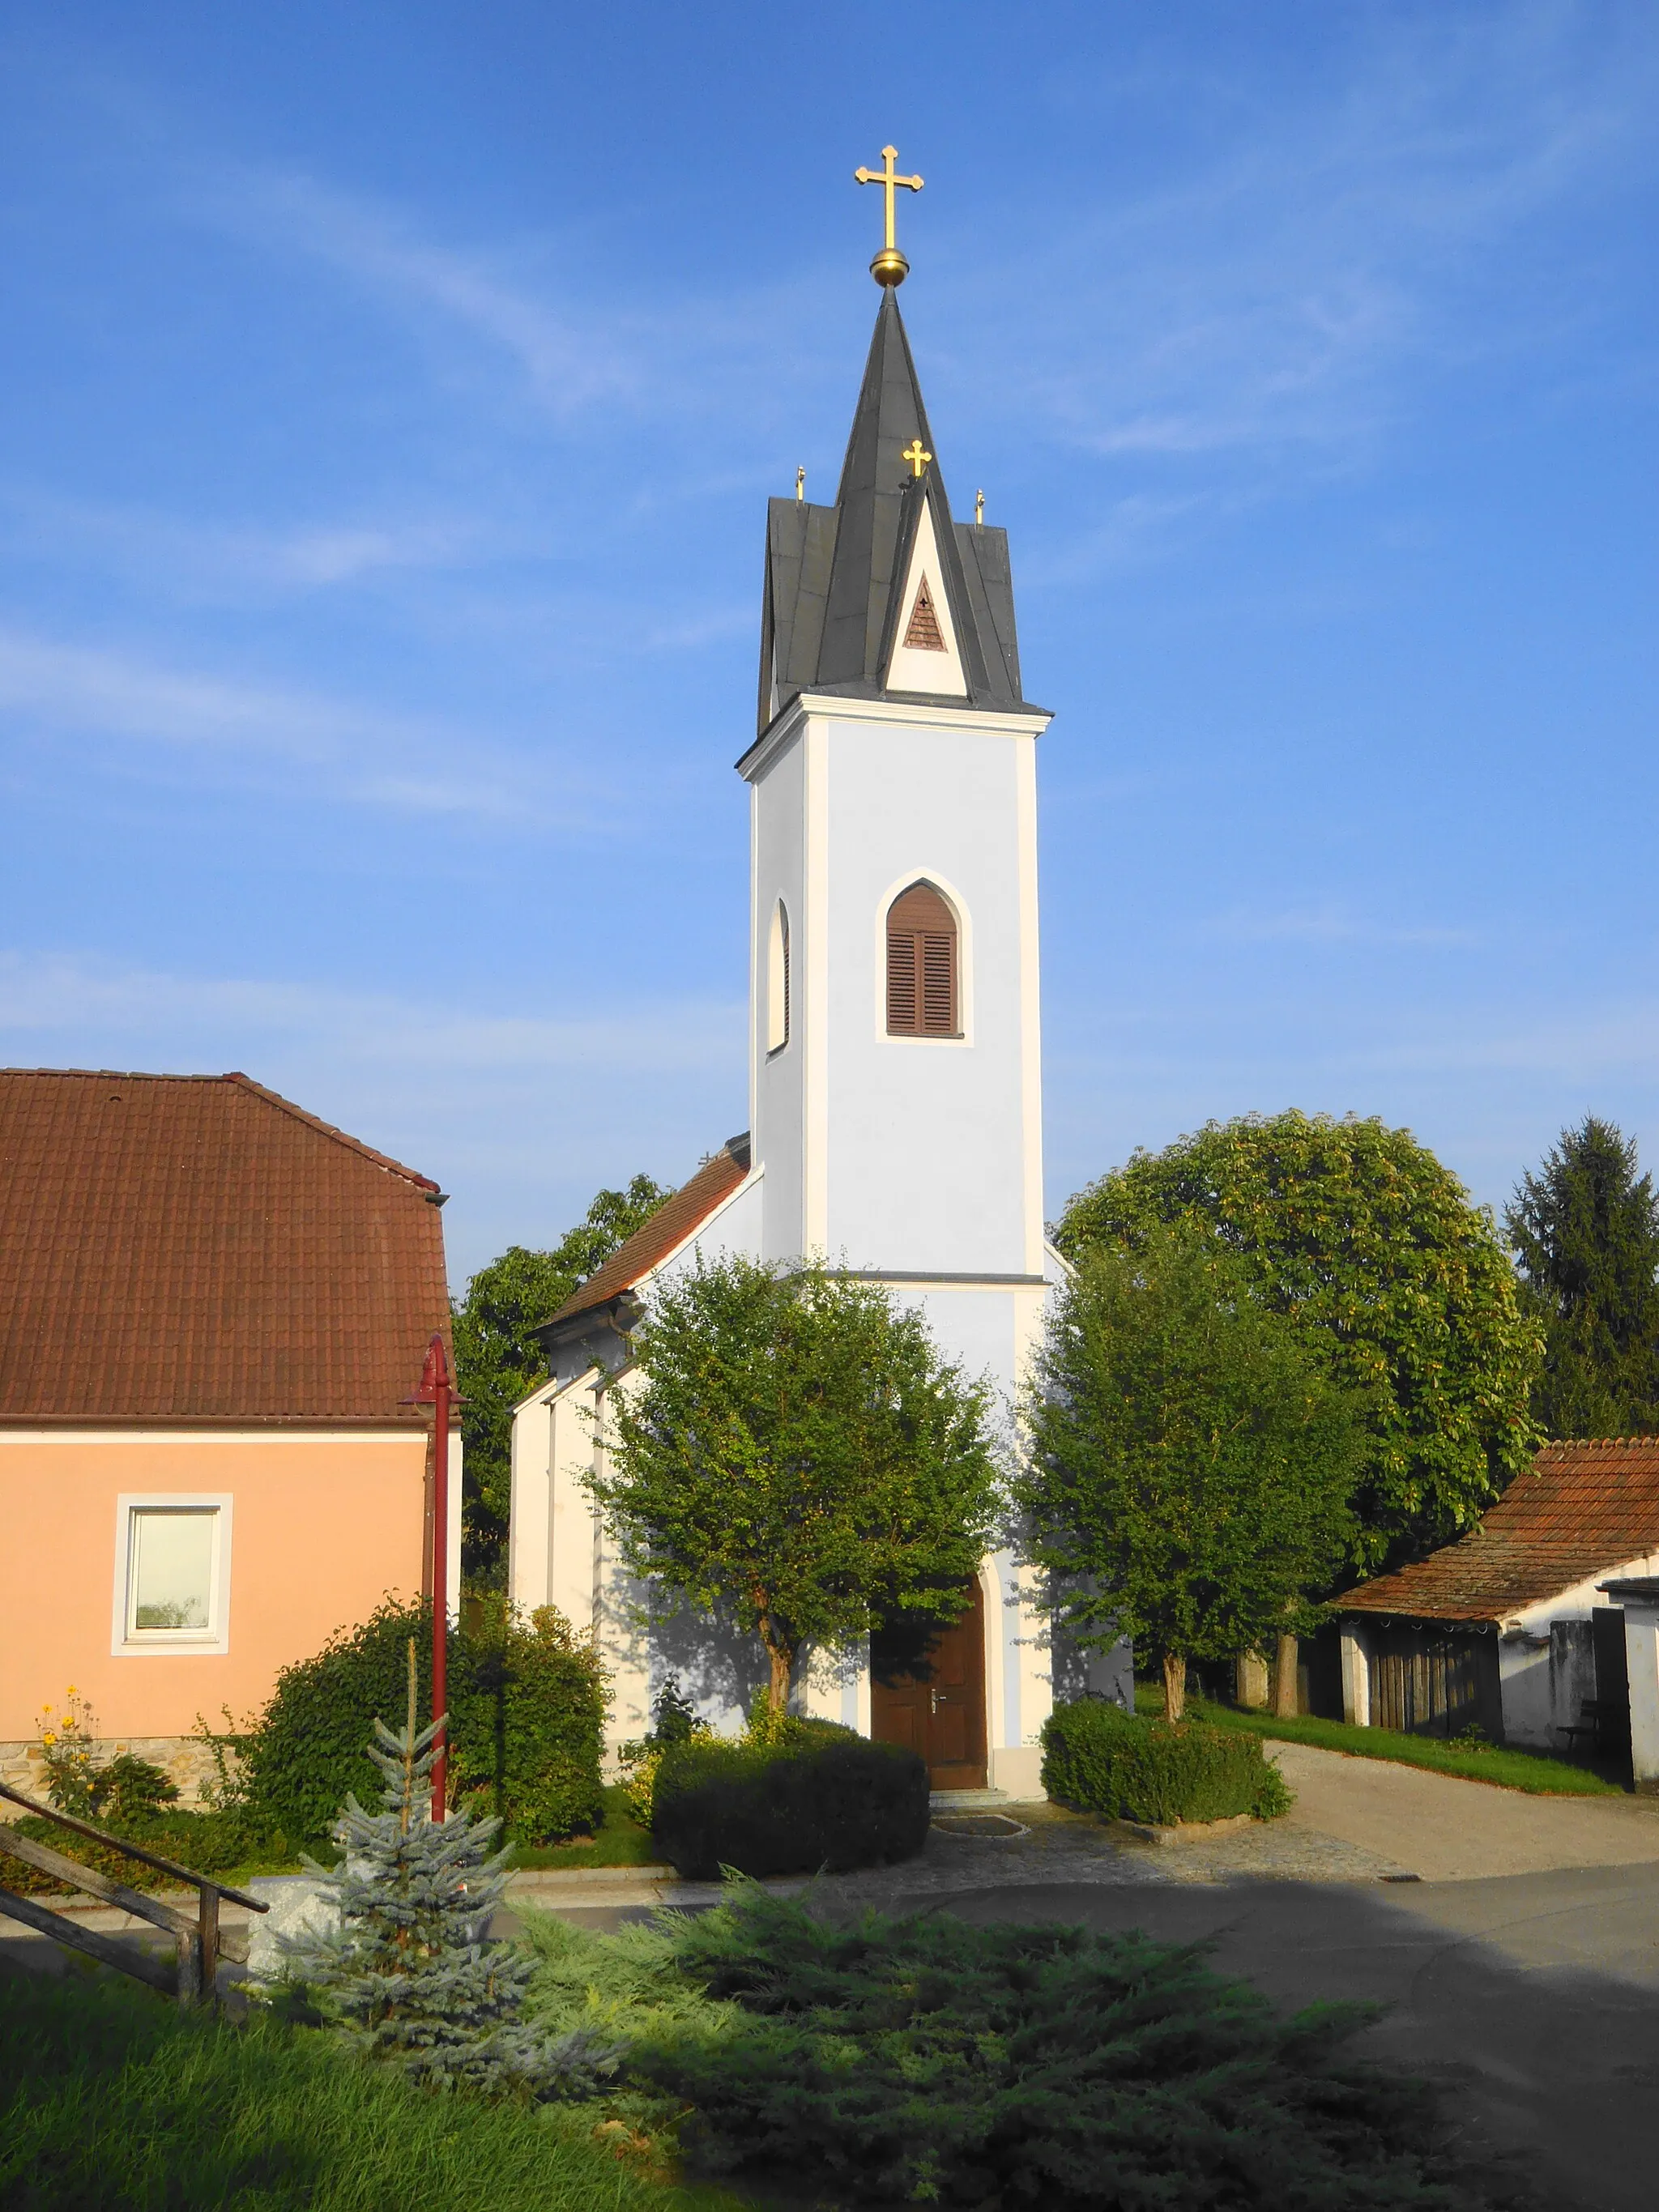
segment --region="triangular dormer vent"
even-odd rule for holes
[[[920,649],[944,652],[947,649],[941,632],[926,575],[921,582],[903,641],[905,649]]]

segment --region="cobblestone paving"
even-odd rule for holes
[[[1372,1883],[1401,1870],[1385,1857],[1297,1823],[1296,1816],[1223,1832],[1211,1839],[1161,1846],[1127,1838],[1122,1831],[1048,1805],[1009,1808],[1030,1831],[1024,1836],[996,1838],[954,1835],[935,1827],[921,1856],[898,1866],[827,1879],[817,1885],[817,1893],[831,1904],[868,1904],[884,1907],[949,1892],[990,1887],[1041,1887],[1081,1882],[1142,1886],[1262,1881]]]

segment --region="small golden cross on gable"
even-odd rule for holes
[[[910,464],[913,477],[919,479],[922,475],[925,465],[932,460],[933,455],[923,448],[919,436],[913,440],[911,446],[902,452],[901,458]]]
[[[883,250],[872,261],[871,270],[879,285],[889,286],[902,282],[909,265],[896,246],[896,190],[901,187],[918,192],[924,186],[921,176],[902,176],[896,173],[896,149],[890,144],[883,149],[884,169],[877,172],[860,166],[854,173],[860,185],[873,184],[883,185],[884,196],[884,243]]]

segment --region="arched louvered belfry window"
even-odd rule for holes
[[[939,890],[921,880],[901,893],[889,909],[886,927],[886,1030],[891,1036],[952,1036],[959,1034],[958,931],[956,916]]]
[[[774,906],[768,954],[768,1025],[767,1047],[769,1053],[781,1050],[789,1042],[791,1021],[790,935],[787,910],[781,899]]]

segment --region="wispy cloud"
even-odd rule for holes
[[[198,219],[325,263],[366,289],[442,317],[515,360],[541,401],[562,416],[575,413],[599,397],[612,402],[638,391],[642,370],[638,353],[614,331],[599,329],[580,315],[568,290],[566,304],[526,283],[510,266],[517,257],[504,247],[465,247],[434,241],[393,207],[329,185],[306,173],[263,170],[249,166],[201,176],[187,197],[188,211]]]
[[[1177,463],[1257,454],[1281,468],[1291,452],[1321,467],[1364,455],[1407,404],[1407,375],[1536,345],[1595,308],[1593,294],[1562,286],[1541,217],[1619,175],[1645,141],[1659,50],[1650,38],[1583,38],[1581,11],[1545,6],[1394,19],[1373,13],[1348,73],[1299,96],[1280,80],[1251,95],[1242,79],[1215,112],[1215,154],[1187,163],[1179,183],[1045,219],[1046,247],[1019,239],[994,289],[1018,305],[981,335],[1002,356],[988,378],[982,349],[972,366],[990,406],[1015,410],[1050,438],[1106,460]],[[1186,58],[1176,78],[1137,94],[1203,105]],[[1119,94],[1104,86],[1070,99],[1109,128]]]
[[[177,199],[188,218],[231,233],[272,252],[305,257],[335,271],[358,291],[431,332],[459,337],[511,365],[542,414],[568,432],[599,411],[646,417],[695,410],[705,430],[741,434],[775,412],[780,393],[812,362],[806,303],[811,272],[744,289],[711,281],[704,291],[656,285],[649,307],[618,308],[612,295],[593,295],[584,284],[592,240],[544,234],[532,238],[448,240],[435,238],[409,210],[308,173],[246,166],[195,170]],[[710,393],[725,399],[710,424]]]
[[[472,517],[346,517],[279,526],[222,522],[149,508],[74,500],[30,487],[13,485],[0,492],[0,550],[36,562],[50,559],[78,568],[89,565],[150,590],[160,581],[177,597],[212,605],[325,592],[392,573],[454,569],[504,550],[500,526]]]
[[[608,1006],[604,1013],[466,1015],[428,1001],[293,981],[179,975],[76,956],[0,951],[0,1038],[73,1033],[88,1040],[158,1042],[209,1056],[199,1065],[216,1070],[227,1051],[307,1042],[346,1062],[393,1073],[441,1065],[447,1077],[603,1072],[614,1078],[681,1074],[730,1066],[741,1054],[745,1016],[742,1005],[699,996]]]
[[[483,750],[428,724],[320,695],[168,668],[102,648],[48,640],[15,630],[0,630],[0,717],[31,734],[117,741],[130,748],[182,750],[216,757],[225,769],[295,762],[324,774],[333,797],[421,812],[441,812],[507,821],[521,817],[521,802],[507,775],[489,772]],[[468,754],[464,772],[445,763],[459,750]]]

